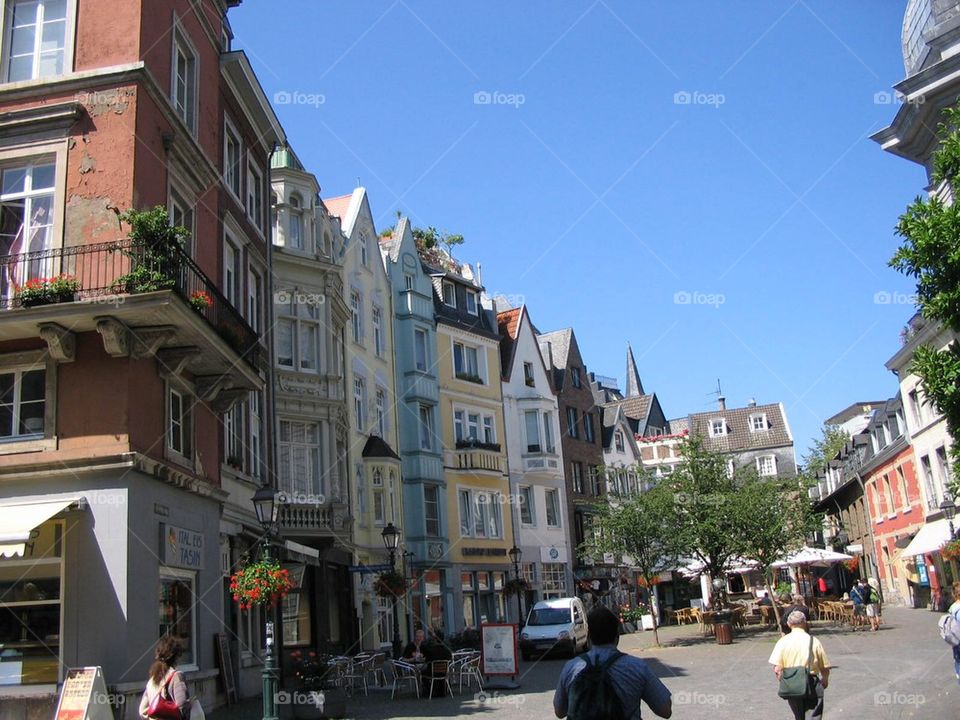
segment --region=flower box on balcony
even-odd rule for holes
[[[456,449],[460,450],[467,449],[476,449],[496,452],[500,452],[502,446],[498,443],[488,443],[473,439],[468,439],[464,440],[456,441]]]
[[[37,278],[29,280],[17,290],[16,297],[22,307],[31,307],[56,303],[73,302],[80,288],[79,280],[69,275],[61,275],[49,278]]]
[[[478,375],[469,373],[456,373],[456,377],[457,379],[478,384],[484,384],[483,378]]]

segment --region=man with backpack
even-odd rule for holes
[[[561,673],[554,698],[554,708],[557,718],[568,718],[572,720],[639,720],[642,700],[659,717],[670,718],[672,713],[671,693],[653,673],[645,661],[618,651],[619,623],[617,616],[608,609],[598,604],[587,615],[588,634],[591,650],[567,662]]]

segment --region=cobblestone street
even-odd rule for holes
[[[858,716],[881,720],[958,717],[960,689],[954,678],[949,650],[936,633],[938,615],[922,610],[886,608],[885,624],[877,634],[815,624],[815,634],[821,639],[834,666],[827,695],[826,717]],[[774,631],[750,628],[730,646],[720,647],[710,638],[699,638],[696,625],[663,628],[660,639],[666,647],[651,651],[652,633],[638,633],[621,637],[620,649],[647,659],[674,695],[674,718],[714,718],[721,720],[754,717],[786,720],[790,715],[785,703],[776,696],[776,685],[767,658],[778,636]],[[521,664],[520,690],[477,693],[475,689],[452,698],[418,699],[406,695],[391,702],[388,691],[371,690],[369,696],[352,699],[349,717],[405,719],[441,717],[471,718],[490,717],[500,720],[552,718],[552,693],[565,659],[550,659]],[[259,699],[207,714],[211,720],[253,720],[260,715]],[[290,707],[281,709],[281,717],[290,717]],[[654,717],[645,707],[644,717]]]

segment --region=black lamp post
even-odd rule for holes
[[[954,517],[955,519],[957,508],[955,502],[949,493],[945,493],[944,497],[938,508],[943,512],[944,517],[948,520],[949,531],[951,541],[954,537],[955,533],[953,522]]]
[[[277,687],[277,668],[275,642],[274,620],[272,614],[265,620],[266,636],[266,655],[262,673],[262,690],[263,720],[278,720],[275,702]],[[265,484],[257,490],[253,497],[253,503],[257,518],[264,531],[263,540],[264,547],[263,558],[266,561],[272,560],[272,539],[276,531],[280,506],[274,490]]]
[[[513,565],[515,573],[515,577],[519,582],[520,578],[520,563],[522,556],[522,551],[518,546],[514,545],[508,552],[509,558]],[[522,613],[522,593],[518,582],[517,594],[518,616],[518,628],[522,629],[524,625],[524,621]]]
[[[391,573],[396,573],[396,552],[398,548],[400,539],[400,534],[398,530],[391,521],[382,531],[382,538],[384,546],[389,553],[389,561],[391,568]],[[399,659],[401,651],[401,642],[399,630],[397,605],[398,601],[397,595],[395,593],[392,598],[393,632],[393,637],[392,641],[394,657]]]

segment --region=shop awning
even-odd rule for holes
[[[945,519],[940,519],[923,525],[905,549],[901,552],[903,556],[910,557],[938,551],[950,538],[949,522]]]
[[[81,497],[71,497],[54,500],[0,503],[0,557],[22,556],[32,531],[37,527],[71,505],[79,501]]]

